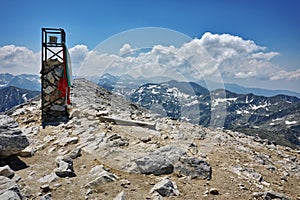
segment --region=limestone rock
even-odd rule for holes
[[[253,196],[258,199],[266,200],[270,200],[274,199],[279,200],[289,200],[291,199],[282,194],[273,192],[274,191],[267,191],[265,192],[257,192],[253,193]]]
[[[126,199],[124,193],[124,191],[120,192],[113,200],[125,200]]]
[[[122,137],[117,134],[112,134],[114,135],[109,136],[107,139],[108,144],[113,147],[115,147],[128,146],[129,144],[128,140],[129,139],[125,138]]]
[[[136,159],[135,161],[138,171],[143,174],[152,174],[157,175],[168,174],[173,173],[174,169],[174,165],[184,153],[181,149],[175,147],[167,146],[166,147],[160,148],[153,152],[149,153],[149,155]]]
[[[200,160],[198,158],[188,157],[181,157],[179,161],[175,166],[175,171],[181,176],[188,176],[192,178],[209,179],[207,180],[211,179],[212,170],[210,166],[206,161]]]
[[[51,193],[49,193],[44,195],[39,199],[42,200],[52,200],[52,196]]]
[[[246,178],[256,180],[258,182],[259,182],[263,181],[263,177],[253,169],[251,168],[245,168],[238,166],[237,166],[233,168],[233,172],[237,173],[237,174]]]
[[[166,158],[164,156],[158,155],[152,155],[144,157],[143,157],[136,160],[135,162],[137,165],[140,172],[140,173],[145,174],[152,174],[156,175],[169,174],[173,173],[174,169],[174,167],[172,163]]]
[[[105,169],[103,165],[98,165],[93,168],[92,168],[90,172],[90,176],[92,180],[88,184],[88,186],[98,186],[107,183],[115,181],[118,179],[118,176],[115,175],[109,172]]]
[[[74,136],[70,137],[68,133],[61,133],[57,139],[56,143],[60,146],[65,146],[71,144],[76,144],[78,142],[79,138],[76,136]]]
[[[178,191],[176,183],[172,181],[167,178],[163,179],[161,181],[154,185],[150,192],[152,194],[156,193],[156,192],[163,197],[175,196],[179,195],[179,191]]]
[[[3,200],[15,199],[17,200],[22,199],[22,197],[19,186],[12,180],[4,176],[0,176],[0,199]]]
[[[32,146],[29,146],[24,149],[19,153],[18,152],[18,156],[25,157],[30,157],[34,155],[37,150],[36,148]]]
[[[3,167],[0,167],[0,176],[4,176],[8,178],[12,178],[15,174],[15,172],[7,165]]]
[[[104,142],[105,134],[106,133],[97,133],[96,135],[87,133],[83,133],[85,134],[81,134],[80,137],[81,142],[86,144],[87,145],[83,147],[83,150],[87,152],[92,154],[95,150],[99,149],[100,146],[106,143]]]
[[[59,168],[55,169],[55,174],[59,177],[63,178],[68,177],[75,177],[76,175],[73,169],[73,160],[70,158],[66,158],[58,157],[57,159],[57,163],[58,167]]]
[[[18,194],[12,190],[8,190],[6,191],[0,195],[0,199],[3,200],[22,200]]]
[[[45,185],[41,185],[40,188],[42,191],[42,192],[46,193],[50,191],[51,189],[49,185],[47,184],[43,184]]]
[[[24,135],[22,133],[18,126],[18,123],[11,118],[11,117],[4,115],[0,115],[0,157],[7,157],[11,155],[20,153],[22,150],[26,148],[29,144],[28,138]]]
[[[81,156],[81,148],[77,148],[73,150],[68,156],[72,159],[76,159],[76,158]]]
[[[39,179],[38,178],[38,182],[45,183],[50,183],[55,181],[59,178],[54,171],[53,173],[52,173],[48,175],[46,175],[42,177]]]

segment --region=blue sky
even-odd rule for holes
[[[92,50],[101,42],[115,34],[131,29],[143,27],[161,27],[171,29],[182,33],[192,38],[200,38],[207,32],[219,35],[226,34],[239,37],[246,41],[251,40],[258,46],[265,47],[264,53],[271,52],[277,52],[276,56],[272,57],[272,63],[280,68],[285,77],[297,71],[300,67],[300,1],[294,0],[244,0],[174,0],[170,1],[156,0],[108,1],[96,0],[74,1],[58,0],[47,1],[33,0],[10,0],[1,2],[0,13],[1,20],[0,43],[0,55],[13,48],[2,48],[9,45],[27,48],[33,55],[41,50],[41,27],[63,27],[67,33],[67,45],[71,48],[77,45],[84,45],[88,50]],[[279,79],[274,82],[263,82],[257,81],[258,87],[272,88],[277,85],[283,89],[298,90],[295,85],[299,83],[300,78],[294,77],[287,80]],[[0,73],[6,70],[10,73],[9,68],[12,64],[8,64],[7,60],[2,62],[0,57]],[[246,81],[237,80],[237,83],[241,83],[247,86],[255,86],[253,80]]]

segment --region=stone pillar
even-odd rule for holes
[[[43,63],[42,80],[42,113],[43,123],[52,123],[56,122],[65,121],[68,119],[68,116],[66,100],[67,96],[63,96],[61,91],[59,89],[59,83],[64,75],[64,64],[57,59],[49,59]]]
[[[61,122],[65,122],[69,119],[68,113],[68,109],[67,105],[71,105],[70,96],[70,88],[72,84],[72,71],[69,53],[65,43],[66,41],[65,32],[63,29],[51,28],[42,28],[42,55],[41,53],[42,63],[41,77],[42,87],[42,123],[43,127],[50,124],[55,126]]]

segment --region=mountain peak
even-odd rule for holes
[[[294,186],[298,184],[300,176],[299,152],[290,148],[277,145],[268,140],[233,131],[209,128],[193,124],[159,116],[127,100],[123,97],[112,93],[84,79],[74,80],[74,87],[72,93],[73,106],[70,120],[57,126],[48,126],[42,130],[40,126],[41,122],[40,101],[36,99],[11,111],[10,116],[19,123],[19,128],[31,141],[29,147],[18,155],[29,156],[19,158],[26,166],[13,173],[19,175],[20,179],[17,183],[13,179],[3,178],[5,182],[19,184],[19,190],[12,191],[24,197],[37,198],[42,194],[44,199],[51,192],[52,198],[57,199],[63,198],[78,199],[88,198],[113,199],[117,196],[121,196],[131,199],[161,198],[170,196],[174,199],[193,199],[198,198],[217,199],[241,199],[264,198],[270,195],[280,199],[297,199],[298,191]],[[1,160],[1,164],[7,164],[12,166],[13,161],[8,159]],[[0,141],[3,133],[1,130]]]

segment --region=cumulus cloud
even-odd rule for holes
[[[69,52],[73,63],[81,63],[85,58],[89,52],[89,50],[87,46],[85,45],[77,45],[69,49]]]
[[[204,48],[210,52],[213,53],[223,54],[218,50],[224,49],[229,50],[233,50],[237,53],[241,54],[245,53],[249,53],[258,51],[262,51],[266,49],[267,48],[256,45],[254,41],[249,40],[245,40],[242,38],[238,36],[234,36],[229,34],[213,34],[209,32],[205,33],[204,34],[199,41],[199,44]]]
[[[131,45],[126,43],[126,44],[123,45],[119,51],[120,56],[121,56],[131,53],[133,51],[131,47]]]
[[[257,52],[259,53],[255,53],[248,56],[251,56],[248,58],[252,59],[269,61],[270,60],[274,57],[278,56],[280,54],[277,52],[267,52],[269,53]]]
[[[120,58],[119,56],[111,54],[105,54],[97,52],[92,50],[93,51],[90,51],[82,62],[82,63],[78,71],[78,74],[75,75],[80,76],[95,76],[103,74],[106,68],[107,68],[114,62]]]
[[[293,71],[287,71],[272,62],[273,58],[279,55],[279,52],[268,51],[266,47],[258,45],[253,41],[244,39],[240,37],[227,34],[218,34],[206,33],[200,38],[196,38],[178,47],[171,46],[155,45],[150,48],[147,46],[147,51],[141,50],[146,47],[132,48],[131,44],[125,43],[119,50],[118,54],[111,54],[95,49],[90,51],[86,45],[77,45],[69,49],[70,54],[75,75],[84,76],[96,76],[108,72],[116,75],[129,74],[136,77],[141,76],[160,76],[183,77],[189,80],[198,80],[201,78],[214,78],[220,76],[225,79],[230,80],[237,79],[260,80],[300,80],[300,69]],[[40,52],[34,52],[24,47],[19,47],[12,45],[0,47],[0,72],[21,73],[39,73],[40,67]]]
[[[40,63],[40,52],[34,52],[26,47],[22,47],[13,45],[9,45],[1,47],[0,48],[0,73],[24,74],[39,74],[41,64]]]
[[[291,80],[299,80],[300,78],[300,69],[299,69],[295,71],[290,71],[290,72],[283,70],[281,70],[272,74],[272,77],[271,75],[270,80],[284,80],[282,79]]]
[[[74,74],[77,74],[80,67],[82,63],[87,56],[89,52],[89,50],[87,46],[85,45],[77,45],[69,49],[69,51],[71,59],[73,71],[75,71]]]
[[[237,78],[248,79],[253,78],[264,79],[268,79],[270,75],[273,71],[278,69],[278,66],[274,65],[270,60],[280,54],[277,52],[267,52],[266,48],[258,45],[253,41],[249,40],[245,40],[240,37],[227,34],[217,34],[205,33],[198,41],[199,45],[203,47],[211,57],[212,59],[216,61],[219,70],[224,78]]]
[[[194,44],[195,48],[191,48],[184,46],[177,48],[173,46],[169,46],[155,45],[147,51],[143,51],[143,47],[134,49],[132,49],[130,44],[124,44],[120,50],[119,55],[99,53],[102,51],[92,50],[94,51],[89,52],[81,67],[86,69],[81,69],[79,76],[91,74],[89,75],[100,75],[107,72],[115,74],[115,75],[128,74],[132,75],[136,77],[141,76],[147,77],[156,76],[185,77],[185,79],[199,79],[201,78],[199,74],[203,75],[212,74],[215,72],[216,68],[211,64],[211,60],[207,54],[200,47],[196,48],[197,44]]]
[[[240,37],[227,34],[219,34],[205,33],[200,39],[196,38],[186,43],[179,47],[170,46],[154,45],[151,50],[147,52],[139,51],[139,49],[133,49],[130,44],[125,43],[119,50],[119,55],[109,54],[104,54],[99,51],[95,50],[89,52],[82,66],[87,68],[90,73],[95,75],[109,72],[117,75],[124,74],[130,74],[136,76],[157,76],[170,74],[183,76],[187,79],[195,80],[201,78],[213,78],[219,75],[226,79],[257,79],[261,80],[290,79],[298,79],[299,77],[293,72],[288,73],[272,62],[272,58],[279,56],[278,52],[267,51],[267,47],[259,46],[253,41],[244,39]],[[87,70],[80,70],[86,72],[87,74]]]
[[[255,77],[256,75],[256,73],[251,71],[250,71],[246,73],[244,72],[239,72],[233,77],[243,79],[244,78]]]

